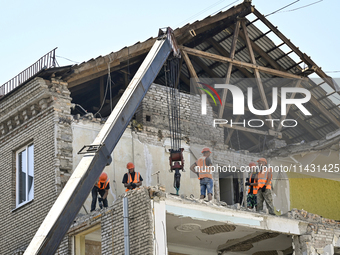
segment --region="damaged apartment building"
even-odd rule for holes
[[[325,74],[319,66],[280,31],[247,0],[237,6],[174,30],[173,34],[181,56],[177,61],[178,73],[171,89],[169,83],[171,54],[154,79],[111,154],[112,162],[103,169],[110,178],[109,207],[90,212],[91,194],[83,194],[84,201],[76,218],[67,219],[72,225],[60,224],[67,234],[60,236],[57,227],[47,242],[58,245],[55,254],[83,255],[88,254],[128,254],[162,254],[177,255],[200,254],[265,255],[340,254],[340,180],[339,175],[340,147],[340,104],[339,87],[334,79]],[[53,205],[67,187],[77,166],[85,156],[79,152],[94,141],[112,112],[118,111],[131,82],[158,38],[153,37],[145,41],[73,66],[56,66],[55,51],[51,51],[30,67],[0,87],[0,185],[7,188],[0,199],[0,254],[23,254],[45,219],[54,209]],[[273,201],[276,215],[269,215],[266,209],[259,212],[246,208],[244,183],[248,173],[239,170],[263,156],[273,168]],[[216,168],[232,166],[232,170],[213,172],[214,192],[212,201],[200,200],[200,186],[197,177],[189,168],[200,156],[203,146],[212,149],[211,159]],[[203,86],[212,81],[235,85],[245,96],[251,87],[253,108],[245,103],[244,114],[233,114],[233,91],[226,89],[217,90],[222,101],[206,96],[206,115],[202,115]],[[252,108],[266,110],[275,102],[281,105],[282,95],[274,93],[273,87],[278,87],[280,91],[287,86],[309,90],[311,97],[303,105],[311,115],[305,115],[297,105],[287,103],[286,114],[282,116],[279,109],[266,115],[255,115]],[[169,163],[169,149],[173,148],[173,136],[178,133],[185,167],[181,170],[180,186],[176,193],[174,175]],[[126,192],[122,181],[127,162],[133,162],[143,178],[143,187]],[[304,99],[303,93],[287,92],[286,99]],[[170,105],[175,98],[180,113],[174,116]],[[254,118],[253,127],[230,123],[245,123]],[[171,129],[175,117],[177,130]],[[269,123],[266,119],[278,120]],[[73,207],[71,202],[64,207]],[[62,241],[54,242],[54,237]]]

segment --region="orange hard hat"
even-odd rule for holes
[[[204,147],[206,148],[203,148],[201,153],[206,152],[210,152],[211,153],[210,149],[208,147]]]
[[[108,176],[107,174],[103,172],[100,176],[99,178],[99,182],[105,182],[107,180]]]
[[[132,162],[128,162],[130,163],[127,163],[127,169],[130,169],[135,168],[134,164]]]
[[[256,167],[256,163],[252,162],[250,164],[249,162],[249,167]]]
[[[264,158],[260,158],[257,162],[264,161],[267,165],[267,160]]]

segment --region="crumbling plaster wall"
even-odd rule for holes
[[[168,192],[175,192],[173,185],[173,173],[169,172],[169,157],[167,141],[158,141],[158,137],[151,137],[143,132],[136,133],[127,127],[111,156],[113,160],[109,166],[105,167],[104,171],[108,174],[111,186],[108,198],[109,206],[116,200],[118,196],[125,193],[125,188],[122,182],[123,176],[127,171],[126,166],[129,161],[135,163],[135,171],[140,172],[143,179],[143,186],[153,186],[157,185],[157,175],[151,175],[159,171],[159,184],[164,185]],[[91,143],[103,125],[98,121],[80,120],[72,123],[73,135],[73,146],[74,150],[73,161],[75,168],[82,156],[75,153],[84,145]],[[189,164],[185,164],[185,172],[182,173],[180,193],[188,194],[192,194],[197,198],[199,195],[199,185],[197,179],[189,169]],[[190,153],[188,145],[185,145],[184,157],[185,163],[189,161]],[[90,193],[85,203],[85,206],[89,212],[92,198]],[[85,213],[84,209],[81,209],[81,212]],[[143,140],[143,138],[148,139],[148,141]]]
[[[315,214],[310,213],[304,210],[300,210],[294,209],[288,213],[288,217],[309,222],[306,234],[301,236],[293,236],[293,247],[296,255],[334,255],[334,248],[340,248],[340,223],[334,220],[328,219]]]
[[[2,187],[6,187],[6,192],[3,192],[0,204],[0,224],[1,234],[10,233],[13,238],[0,237],[0,254],[10,254],[25,249],[45,217],[61,189],[63,181],[66,182],[65,175],[71,170],[72,162],[72,156],[70,119],[70,103],[71,99],[65,83],[55,80],[47,81],[40,78],[36,78],[14,90],[0,100],[0,153],[1,157],[0,172],[0,183]],[[16,208],[16,151],[21,148],[32,143],[34,144],[34,199],[20,207]]]
[[[134,163],[136,167],[135,170],[142,174],[144,186],[157,185],[157,175],[151,175],[159,171],[159,183],[165,187],[167,192],[175,192],[173,185],[174,174],[169,171],[169,165],[170,133],[168,129],[168,115],[166,97],[166,87],[153,84],[148,91],[139,108],[136,114],[139,125],[133,122],[125,131],[112,154],[113,162],[105,168],[111,181],[111,189],[109,195],[109,203],[111,204],[119,195],[124,193],[125,189],[122,183],[123,175],[127,172],[126,165],[130,161]],[[181,148],[184,147],[185,172],[181,172],[181,181],[180,194],[193,195],[198,198],[200,194],[199,182],[196,175],[190,171],[189,167],[197,158],[201,156],[201,149],[208,146],[213,150],[212,157],[214,165],[228,165],[235,166],[239,169],[242,166],[248,166],[249,162],[257,160],[259,156],[255,154],[251,154],[245,151],[237,152],[228,149],[223,142],[223,130],[219,128],[214,129],[206,119],[203,128],[205,131],[212,132],[218,137],[217,141],[197,139],[196,134],[201,134],[198,130],[194,133],[190,133],[190,127],[194,126],[202,121],[198,118],[191,118],[190,110],[186,109],[190,106],[190,96],[181,92],[181,118],[183,137]],[[91,144],[98,133],[102,126],[100,119],[88,119],[82,118],[73,121],[72,125],[73,141],[73,167],[74,169],[77,165],[82,157],[76,153],[86,144]],[[214,173],[215,185],[215,193],[217,199],[219,199],[219,173]],[[85,202],[85,207],[89,210],[92,199],[90,194]],[[212,114],[212,110],[208,106],[208,113]],[[150,121],[146,121],[146,115],[150,116]],[[191,140],[196,138],[196,144]]]

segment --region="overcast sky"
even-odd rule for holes
[[[0,32],[1,36],[0,53],[0,84],[3,84],[39,59],[43,55],[58,46],[56,53],[58,62],[61,66],[75,64],[63,58],[67,58],[80,63],[99,56],[105,55],[153,36],[157,36],[159,28],[169,26],[174,29],[203,18],[215,13],[220,10],[225,10],[242,2],[233,0],[193,1],[189,0],[153,1],[107,1],[103,0],[97,1],[67,1],[63,0],[55,1],[38,0],[24,1],[7,1],[1,0],[0,17]],[[340,4],[340,0],[301,0],[282,11],[269,16],[268,19],[297,46],[314,60],[325,71],[340,71],[340,65],[338,61],[340,40],[337,17]],[[297,0],[252,0],[253,5],[263,14],[268,14]],[[334,77],[340,77],[340,72],[328,74]],[[315,4],[296,10],[292,10],[313,3]]]

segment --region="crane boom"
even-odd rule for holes
[[[105,167],[111,163],[111,154],[150,86],[156,77],[171,51],[178,52],[174,46],[176,42],[172,41],[173,35],[169,35],[170,28],[168,28],[168,34],[158,38],[151,49],[109,117],[92,144],[84,147],[84,155],[52,207],[27,248],[24,255],[46,255],[55,254],[62,240],[87,197],[96,181]]]

